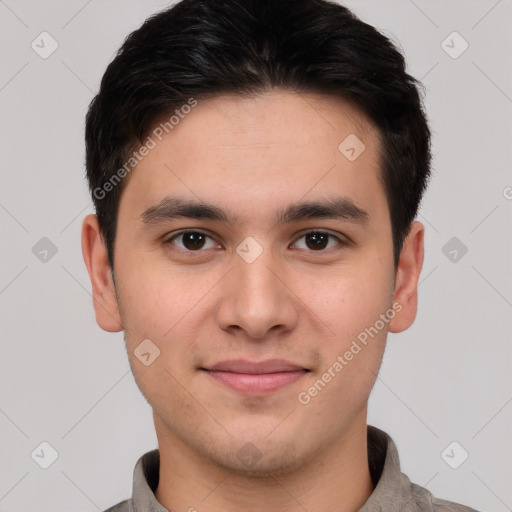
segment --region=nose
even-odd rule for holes
[[[220,302],[217,312],[217,320],[220,327],[228,331],[243,331],[248,338],[257,339],[262,339],[269,335],[273,335],[293,329],[298,321],[299,300],[293,291],[293,283],[288,282],[286,271],[283,267],[284,263],[272,257],[270,250],[265,250],[255,261],[248,263],[238,256],[235,260],[235,268],[224,278]]]

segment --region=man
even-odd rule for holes
[[[474,509],[437,499],[401,474],[395,444],[383,431],[367,425],[367,402],[380,366],[388,332],[402,332],[413,323],[417,308],[417,285],[423,262],[424,225],[414,220],[430,174],[430,133],[417,89],[420,84],[405,72],[404,58],[388,39],[337,3],[320,0],[185,0],[147,20],[129,36],[106,71],[98,94],[91,103],[86,122],[86,171],[96,210],[83,221],[82,243],[84,258],[91,279],[97,322],[105,331],[124,331],[128,357],[137,385],[152,408],[159,448],[141,456],[134,469],[133,496],[108,511],[328,511],[469,511]]]

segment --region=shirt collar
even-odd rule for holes
[[[368,426],[368,449],[370,470],[375,487],[374,491],[358,512],[408,512],[413,510],[413,499],[411,493],[411,483],[407,476],[401,473],[398,451],[395,444],[389,435],[376,427]]]
[[[159,478],[160,456],[158,448],[146,453],[138,459],[133,472],[133,483],[132,498],[130,501],[130,507],[129,512],[170,512],[165,508],[156,500],[154,493],[158,485]]]
[[[407,512],[412,509],[411,485],[409,479],[401,472],[397,449],[392,439],[384,431],[372,426],[368,426],[368,447],[370,471],[375,487],[374,491],[367,501],[358,512]],[[129,508],[129,512],[170,512],[156,500],[154,493],[158,485],[160,460],[159,450],[155,449],[146,453],[138,459],[133,472],[133,490]]]

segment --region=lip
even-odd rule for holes
[[[272,359],[256,362],[239,359],[237,360],[223,361],[215,364],[210,368],[200,368],[214,379],[236,391],[249,395],[255,396],[268,394],[276,391],[302,378],[310,370],[281,359]]]
[[[305,368],[294,364],[288,361],[281,359],[269,359],[261,361],[252,361],[241,359],[236,359],[234,360],[226,360],[217,363],[211,367],[205,369],[212,371],[219,371],[249,374],[263,374],[304,370],[308,370]]]

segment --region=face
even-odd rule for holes
[[[153,409],[159,442],[178,443],[197,456],[243,474],[274,474],[296,468],[365,426],[367,401],[378,372],[388,331],[403,331],[414,320],[417,278],[422,264],[421,225],[414,222],[399,268],[395,273],[389,210],[379,172],[379,134],[360,112],[340,99],[322,95],[276,91],[253,98],[222,96],[198,102],[194,109],[158,141],[132,172],[120,202],[114,255],[115,293],[107,270],[104,246],[94,241],[94,219],[89,219],[89,235],[84,234],[84,252],[95,291],[97,320],[105,330],[124,330],[129,359],[137,384]]]

